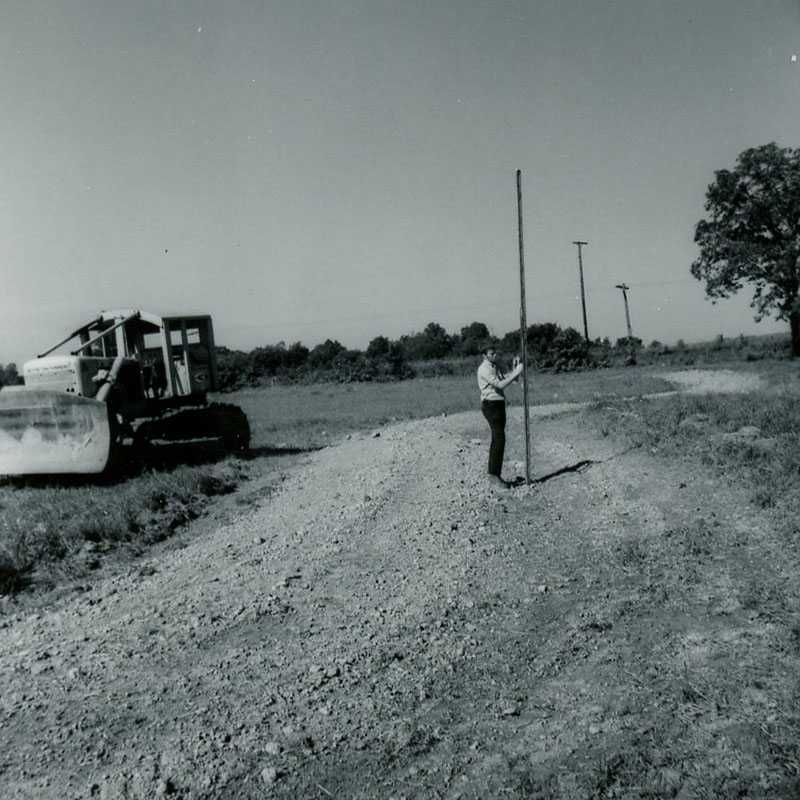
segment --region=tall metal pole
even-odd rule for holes
[[[575,241],[572,243],[578,245],[578,256],[579,264],[580,282],[583,322],[585,339],[588,343],[589,341],[585,297],[584,280],[582,262],[582,246],[588,244],[588,242],[580,241]]]
[[[615,286],[622,291],[625,310],[628,340],[632,339],[632,331],[630,319],[628,302],[627,295],[627,291],[630,287],[623,283]]]
[[[520,326],[521,348],[523,391],[526,483],[531,484],[530,445],[530,421],[527,371],[527,322],[525,284],[523,234],[523,223],[521,177],[521,170],[516,171],[518,218],[519,258],[520,266]]]

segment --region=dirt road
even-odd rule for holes
[[[782,560],[763,536],[764,522],[733,485],[620,445],[588,428],[579,410],[560,408],[534,418],[534,473],[539,476],[583,460],[595,463],[536,485],[500,492],[485,486],[486,424],[477,412],[389,426],[313,453],[279,480],[258,488],[259,502],[226,525],[196,533],[183,549],[174,549],[37,612],[1,620],[0,783],[3,798],[256,798],[265,797],[352,798],[639,797],[723,797],[743,782],[788,798],[787,774],[778,753],[781,717],[796,708],[796,701],[747,668],[752,653],[772,647],[776,670],[797,670],[797,651],[784,646],[785,629],[756,614],[745,594],[753,567],[780,573]],[[509,419],[508,473],[523,471],[520,409]],[[723,533],[731,551],[722,562],[703,543]],[[733,674],[738,692],[719,695]]]

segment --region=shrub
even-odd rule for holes
[[[551,367],[555,372],[577,370],[591,365],[590,345],[578,331],[570,327],[560,332],[552,343],[550,350]]]
[[[383,357],[388,354],[390,346],[390,341],[384,336],[378,336],[371,340],[367,348],[366,353],[367,357],[375,359]]]
[[[435,322],[431,322],[426,327],[423,332],[401,337],[400,340],[406,360],[410,361],[443,358],[451,353],[453,346],[453,339],[448,335],[443,327]]]
[[[327,339],[325,342],[314,347],[310,352],[308,358],[309,363],[312,368],[324,368],[333,366],[333,361],[342,353],[346,351],[342,344],[335,340]]]
[[[454,343],[453,352],[459,355],[468,357],[480,355],[487,347],[494,343],[494,337],[492,337],[487,326],[481,322],[474,322],[469,325],[462,328],[459,335]]]
[[[100,552],[118,544],[142,545],[162,540],[182,525],[199,516],[210,497],[233,491],[244,476],[219,467],[198,467],[182,466],[170,472],[150,473],[112,485],[58,482],[50,484],[19,486],[3,485],[0,490],[4,514],[0,526],[0,593],[12,593],[25,588],[34,580],[45,585],[54,582],[60,575],[77,576],[92,565],[78,557],[89,543],[93,552]]]
[[[16,364],[10,363],[4,367],[0,364],[0,387],[21,384],[23,381],[22,377],[18,374]]]

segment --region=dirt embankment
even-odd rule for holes
[[[0,622],[0,668],[3,682],[0,784],[5,798],[439,797],[637,797],[636,786],[665,797],[724,796],[745,781],[781,797],[788,780],[777,753],[781,720],[795,705],[785,686],[751,670],[763,648],[772,648],[775,670],[796,672],[798,660],[775,621],[761,618],[743,592],[751,570],[787,570],[755,510],[725,481],[620,446],[586,428],[578,410],[535,418],[533,460],[537,476],[586,459],[594,464],[534,486],[499,492],[485,486],[486,429],[478,413],[394,425],[315,453],[265,491],[259,506],[124,575],[110,576],[91,591]],[[510,413],[507,464],[511,473],[524,469],[520,412]],[[725,562],[712,557],[707,538],[722,530],[732,544]]]

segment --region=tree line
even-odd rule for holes
[[[288,346],[284,343],[256,348],[249,353],[218,346],[218,373],[222,389],[233,389],[259,385],[270,380],[293,382],[324,382],[396,381],[415,377],[423,362],[446,362],[477,357],[489,347],[496,349],[502,358],[510,359],[521,351],[520,330],[510,332],[501,337],[493,335],[485,323],[475,321],[464,327],[456,334],[450,334],[439,323],[431,322],[421,331],[392,340],[382,335],[372,339],[365,350],[349,349],[331,338],[310,349],[298,342]],[[571,371],[605,365],[612,355],[633,359],[642,345],[641,340],[624,338],[613,344],[606,338],[588,342],[575,328],[561,328],[556,322],[530,325],[526,332],[526,348],[529,366],[535,369],[554,371]]]

